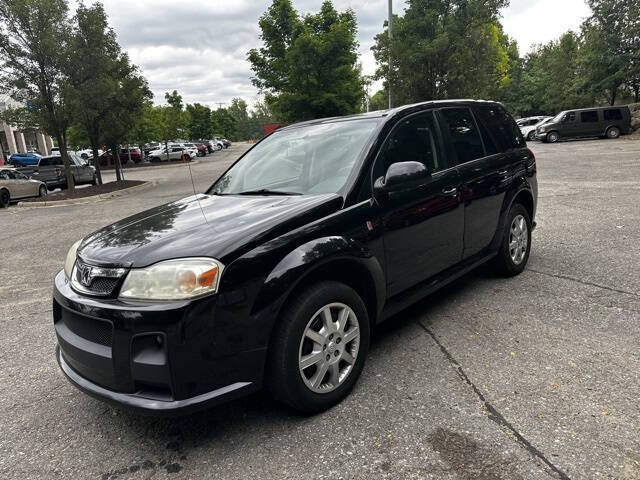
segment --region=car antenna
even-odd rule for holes
[[[197,201],[202,214],[205,221],[208,225],[208,221],[206,216],[201,205],[200,199],[196,192],[195,184],[194,181],[193,177],[190,163],[187,163],[187,165],[189,170],[193,191],[194,195]],[[184,151],[183,154],[184,156]]]

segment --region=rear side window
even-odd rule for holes
[[[40,163],[39,161],[39,165],[40,167],[49,166],[51,163],[49,158],[41,158]]]
[[[517,125],[510,115],[499,105],[476,106],[476,112],[483,131],[483,137],[488,154],[508,151],[514,149],[525,147],[525,142]]]
[[[443,129],[447,132],[452,145],[457,155],[458,163],[465,163],[485,156],[485,153],[478,129],[469,108],[446,108],[439,111],[443,121]]]
[[[581,122],[584,123],[593,123],[598,122],[598,112],[596,111],[586,111],[580,113]]]
[[[609,110],[604,110],[604,120],[622,120],[623,118],[622,113],[620,109],[607,109]]]

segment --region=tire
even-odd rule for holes
[[[615,139],[619,137],[621,133],[620,129],[617,127],[611,127],[607,129],[606,133],[606,137],[610,139]]]
[[[96,186],[97,184],[97,178],[95,174],[92,179],[91,184],[92,186]]]
[[[560,139],[560,135],[556,132],[555,131],[553,132],[549,132],[546,137],[548,143],[556,143]]]
[[[44,185],[40,185],[38,193],[40,194],[37,196],[41,197],[41,198],[46,196],[48,192],[48,190],[46,186]]]
[[[535,131],[531,131],[527,136],[527,141],[534,141],[535,139]]]
[[[296,295],[292,302],[288,304],[274,329],[268,357],[265,384],[275,398],[301,412],[308,414],[321,412],[337,404],[348,395],[362,372],[368,351],[370,327],[366,308],[361,298],[353,289],[342,283],[326,281],[314,285]],[[340,331],[340,323],[336,321],[341,313],[347,315],[347,320]],[[316,361],[301,368],[300,361],[305,357]],[[323,312],[328,308],[333,321],[327,322]],[[311,329],[315,331],[314,341],[306,333]],[[325,373],[320,377],[322,368]],[[360,337],[355,337],[357,331]]]
[[[518,203],[512,206],[506,218],[502,241],[497,255],[494,260],[494,267],[498,274],[507,277],[515,276],[521,273],[525,268],[529,258],[531,246],[531,221],[530,216],[527,210],[523,205]],[[526,231],[520,230],[526,226]]]
[[[10,201],[10,196],[9,192],[5,189],[1,190],[0,191],[0,208],[8,208]]]

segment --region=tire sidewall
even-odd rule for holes
[[[274,368],[281,368],[285,370],[271,377],[277,381],[283,381],[287,398],[280,398],[295,408],[306,413],[315,413],[325,410],[338,403],[347,396],[357,381],[363,369],[368,351],[370,331],[369,320],[366,308],[362,300],[356,292],[346,285],[336,282],[322,282],[305,291],[300,298],[285,315],[282,319],[284,323],[279,333],[285,336],[283,356],[282,361]],[[352,309],[358,320],[360,331],[360,342],[356,361],[349,375],[339,387],[330,392],[321,394],[313,392],[306,386],[299,371],[299,353],[300,343],[308,323],[316,312],[324,306],[336,302],[344,303]]]
[[[522,272],[526,267],[530,254],[532,243],[532,228],[530,216],[526,208],[519,203],[512,206],[507,217],[503,238],[499,254],[506,273],[510,275],[516,275]],[[524,218],[527,225],[527,233],[528,237],[527,248],[525,256],[520,264],[516,264],[512,259],[509,249],[510,231],[512,222],[517,215],[522,215]]]
[[[48,191],[47,187],[45,185],[41,185],[39,188],[38,193],[39,193],[39,197],[43,197],[47,195]]]
[[[615,139],[619,137],[620,135],[620,129],[619,129],[616,127],[610,127],[607,131],[605,136],[611,139]],[[612,132],[616,132],[616,134],[612,136]]]
[[[559,134],[556,132],[550,132],[547,136],[547,141],[550,143],[556,143],[559,139]]]
[[[8,191],[6,190],[0,190],[0,208],[6,208],[9,206],[10,202],[10,195]]]

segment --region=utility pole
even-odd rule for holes
[[[219,109],[223,108],[221,107],[227,103],[225,102],[214,102],[218,104],[219,108]]]
[[[392,33],[393,23],[392,0],[388,0],[388,24],[389,46],[389,60],[388,83],[389,109],[393,108],[392,107],[392,96],[391,79],[392,59],[392,55],[391,51],[392,41],[393,36]]]

